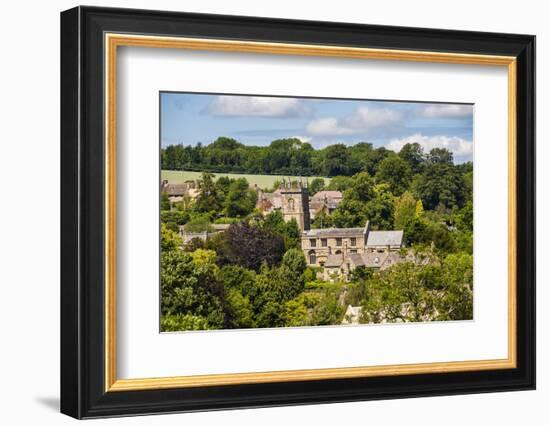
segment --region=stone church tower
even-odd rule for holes
[[[280,192],[282,199],[282,212],[284,220],[287,222],[294,218],[298,224],[301,231],[310,230],[310,224],[309,201],[309,196],[307,184],[300,181],[292,183],[294,182],[283,180],[283,183],[280,187]]]

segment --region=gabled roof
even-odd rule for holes
[[[343,261],[343,255],[341,254],[330,254],[332,255],[328,255],[327,259],[324,265],[325,269],[327,267],[339,267],[342,265]]]
[[[365,267],[378,268],[386,268],[398,263],[405,261],[405,259],[396,252],[387,252],[381,253],[374,252],[370,253],[366,253],[362,255]]]
[[[399,230],[395,231],[370,231],[368,235],[367,242],[367,246],[401,246],[403,239],[403,230]]]
[[[187,193],[187,185],[183,184],[167,184],[165,185],[164,185],[163,189],[169,197],[170,196],[181,196]]]
[[[374,253],[369,253],[363,254],[363,258],[364,264],[366,267],[373,268],[378,268],[382,266],[386,260],[388,255],[388,253],[382,253],[372,252]]]

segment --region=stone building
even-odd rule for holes
[[[403,231],[375,231],[370,229],[368,220],[365,227],[316,229],[303,232],[301,240],[301,247],[309,266],[323,268],[323,279],[330,280],[340,276],[346,277],[357,267],[377,268],[382,270],[404,260],[397,252],[403,247]]]
[[[183,245],[190,243],[194,239],[199,239],[205,242],[217,234],[225,231],[229,228],[230,224],[211,224],[211,231],[195,232],[190,232],[186,231],[184,225],[179,226],[179,234],[182,239]]]
[[[310,215],[312,220],[318,215],[322,212],[329,215],[336,209],[342,200],[343,196],[342,192],[333,190],[323,190],[316,193],[311,199],[309,203]]]
[[[285,221],[290,221],[295,219],[301,231],[308,231],[310,227],[309,195],[307,185],[300,181],[295,184],[291,182],[284,183],[280,189],[281,199],[281,210]]]
[[[198,196],[199,190],[197,182],[192,180],[181,183],[171,183],[167,180],[163,180],[161,183],[161,191],[165,192],[169,199],[171,203],[181,202],[185,198],[183,197],[188,197],[193,200]]]
[[[323,279],[330,280],[342,276],[346,279],[356,267],[365,267],[383,270],[398,262],[405,261],[398,252],[403,246],[403,230],[381,231],[371,230],[369,220],[364,227],[311,229],[310,225],[312,216],[323,211],[330,214],[337,208],[343,197],[340,191],[319,191],[310,200],[308,192],[307,182],[292,182],[288,180],[283,180],[279,188],[271,194],[257,189],[258,197],[257,207],[264,215],[277,210],[281,211],[285,222],[295,219],[302,233],[301,240],[301,247],[309,266],[322,268]]]
[[[305,231],[309,230],[311,221],[309,203],[310,202],[307,182],[287,180],[283,179],[283,182],[278,189],[271,193],[262,191],[261,189],[257,189],[258,199],[256,206],[265,216],[273,211],[280,210],[285,221],[289,221],[295,219],[301,231]]]

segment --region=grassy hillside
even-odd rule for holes
[[[250,184],[255,184],[262,188],[271,188],[276,180],[282,179],[283,177],[295,179],[301,178],[297,176],[260,175],[244,174],[216,173],[213,173],[216,177],[227,176],[231,178],[238,178],[245,177]],[[187,171],[161,170],[161,180],[167,180],[171,183],[181,183],[188,180],[195,180],[200,178],[201,172]],[[330,181],[330,178],[324,178],[327,185]],[[316,177],[308,177],[309,183]]]

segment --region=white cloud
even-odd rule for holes
[[[312,142],[312,138],[311,137],[303,136],[292,136],[292,138],[295,138],[299,140],[303,143],[310,143]]]
[[[426,118],[457,118],[471,116],[473,112],[473,105],[465,105],[447,104],[445,105],[431,105],[424,107],[421,111],[421,115]]]
[[[208,106],[207,110],[211,115],[241,117],[245,116],[268,117],[278,118],[298,116],[298,117],[310,115],[310,109],[298,100],[300,99],[290,98],[256,97],[252,96],[217,96],[212,103]]]
[[[351,116],[340,119],[333,117],[320,118],[309,122],[305,129],[311,134],[323,136],[335,136],[342,135],[363,134],[367,133],[371,129],[399,123],[402,118],[401,114],[396,111],[389,109],[373,109],[363,106],[357,109]]]
[[[454,153],[454,156],[459,157],[470,156],[473,152],[473,144],[472,142],[459,137],[452,137],[437,135],[439,136],[426,136],[419,134],[414,134],[414,135],[398,139],[392,139],[385,147],[398,153],[404,145],[408,143],[417,143],[427,152],[434,148],[445,148]]]
[[[353,131],[351,129],[343,127],[336,118],[332,117],[327,118],[320,118],[309,122],[306,126],[306,130],[310,133],[316,135],[346,135],[353,134]]]

